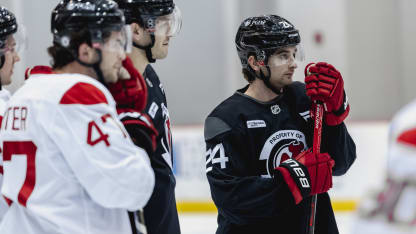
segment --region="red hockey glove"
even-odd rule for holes
[[[331,125],[337,125],[343,122],[349,112],[349,106],[347,97],[344,90],[344,84],[343,79],[339,71],[335,69],[332,65],[322,62],[315,64],[311,63],[306,66],[305,71],[306,94],[310,97],[312,101],[319,101],[323,102],[326,113],[324,117],[326,124]],[[311,110],[311,114],[313,114],[313,110]]]
[[[26,69],[25,74],[25,80],[27,80],[31,75],[38,74],[52,74],[53,72],[52,68],[48,66],[44,66],[40,65],[39,66],[29,67]]]
[[[119,79],[116,83],[112,84],[108,87],[116,102],[118,108],[128,108],[133,109],[137,111],[142,112],[146,106],[147,102],[147,87],[145,83],[144,79],[138,70],[134,66],[130,58],[128,56],[123,62],[123,66],[127,71],[130,77],[129,79]]]
[[[280,173],[287,184],[294,198],[296,204],[298,204],[306,197],[317,194],[327,192],[332,186],[332,168],[335,164],[334,162],[327,153],[314,154],[311,149],[310,149],[301,153],[293,159],[294,158],[286,160],[280,164],[280,166],[275,168],[275,173]],[[276,174],[274,178],[277,178]]]
[[[117,109],[118,114],[120,119],[131,138],[136,145],[146,150],[149,156],[156,150],[156,139],[158,135],[158,131],[155,128],[151,119],[146,114],[142,113],[129,109]]]

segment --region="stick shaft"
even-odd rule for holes
[[[321,103],[316,103],[315,106],[315,113],[314,126],[313,147],[313,152],[317,154],[321,153],[320,152],[321,142],[322,127],[323,115],[323,107]],[[311,212],[309,226],[309,234],[314,234],[315,226],[316,211],[317,203],[317,195],[312,196],[311,207]]]

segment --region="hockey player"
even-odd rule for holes
[[[212,197],[218,209],[218,225],[217,234],[252,233],[308,233],[309,220],[311,211],[311,195],[318,194],[315,234],[339,233],[327,191],[332,187],[332,175],[343,175],[355,160],[355,145],[342,121],[347,117],[349,109],[346,99],[341,74],[331,65],[324,63],[318,63],[308,67],[312,74],[306,77],[307,84],[292,81],[292,77],[297,67],[296,61],[302,57],[299,33],[290,22],[276,15],[249,18],[243,21],[238,30],[236,37],[237,51],[242,63],[244,77],[250,83],[245,87],[237,91],[213,110],[205,120],[206,162],[206,171],[211,190]],[[311,152],[313,134],[313,121],[309,114],[314,100],[323,101],[327,108],[324,119],[321,154]]]
[[[0,62],[0,125],[5,111],[6,102],[10,99],[10,92],[2,87],[4,85],[8,85],[11,83],[11,79],[13,72],[14,64],[20,60],[19,56],[17,52],[18,46],[16,41],[15,34],[17,32],[18,26],[16,19],[13,13],[8,10],[4,7],[0,6]],[[7,210],[8,207],[4,199],[0,199],[0,222],[4,214]],[[1,189],[2,181],[3,168],[2,163],[2,157],[0,157],[0,187]]]
[[[118,8],[116,3],[110,0],[70,0],[60,2],[52,12],[51,27],[54,38],[53,45],[48,49],[53,61],[53,71],[45,71],[32,76],[13,96],[7,104],[1,130],[1,141],[4,165],[4,179],[2,194],[8,199],[10,206],[0,226],[0,234],[12,233],[132,233],[127,212],[141,209],[150,198],[154,185],[154,175],[147,152],[133,144],[122,124],[117,118],[114,100],[106,86],[117,81],[124,58],[128,49],[128,35],[124,15]]]
[[[131,26],[133,38],[133,49],[129,56],[136,70],[143,72],[143,76],[146,82],[148,93],[147,103],[144,110],[153,122],[159,135],[156,139],[156,150],[150,157],[152,167],[155,173],[156,182],[154,191],[149,201],[144,209],[144,219],[149,234],[176,234],[180,232],[174,189],[175,189],[176,181],[172,169],[173,160],[172,155],[172,139],[170,125],[170,120],[165,91],[156,73],[151,65],[158,59],[164,59],[168,53],[169,42],[171,38],[178,33],[181,27],[181,15],[179,10],[172,0],[117,0],[118,4],[125,14],[127,23]],[[129,133],[132,137],[135,133],[133,125],[125,126]]]
[[[387,234],[416,234],[416,135],[416,99],[414,101],[402,108],[395,116],[390,125],[388,149],[387,177],[385,185],[382,191],[372,194],[361,202],[358,212],[358,221],[355,227],[354,234],[368,233]]]

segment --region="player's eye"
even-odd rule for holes
[[[289,53],[285,53],[287,52],[279,54],[279,58],[282,60],[288,60],[290,57]]]

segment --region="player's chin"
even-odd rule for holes
[[[112,71],[114,72],[108,73],[104,75],[106,83],[116,83],[118,81],[119,75],[118,77],[118,72],[116,71]]]
[[[293,75],[291,76],[287,76],[285,80],[283,81],[287,84],[285,85],[288,85],[292,83],[293,83]]]
[[[4,85],[9,85],[11,82],[11,78],[13,74],[13,71],[9,71],[5,74],[0,75],[1,79],[1,84]]]
[[[159,58],[157,59],[163,59],[167,57],[168,53],[168,46],[163,46],[160,50],[157,57]]]

